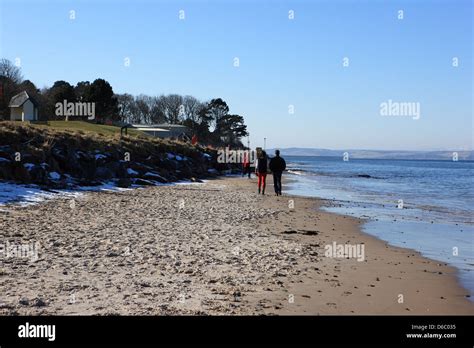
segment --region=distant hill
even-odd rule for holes
[[[359,159],[399,159],[422,160],[452,160],[453,156],[453,152],[457,152],[459,160],[474,160],[474,151],[396,151],[374,150],[355,150],[351,149],[343,150],[336,150],[312,148],[282,148],[280,149],[282,156],[327,156],[342,157],[345,152],[348,152],[350,158]],[[273,155],[275,149],[268,149],[267,153]]]

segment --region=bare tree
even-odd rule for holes
[[[163,109],[162,104],[161,98],[156,96],[154,97],[150,97],[149,101],[150,115],[150,121],[155,124],[158,123],[165,123],[166,121],[166,116]]]
[[[124,122],[128,123],[132,122],[132,113],[135,101],[133,96],[129,94],[125,93],[126,94],[120,94],[116,95],[116,96],[118,103],[120,120]]]
[[[0,59],[0,77],[6,78],[10,80],[15,84],[20,84],[23,80],[23,76],[22,76],[20,68],[16,66],[10,61],[7,59],[4,58]]]
[[[150,117],[149,96],[141,94],[141,95],[137,96],[135,100],[135,104],[136,108],[135,113],[135,117],[134,117],[138,122],[139,123],[150,123]]]
[[[199,119],[199,112],[203,109],[203,105],[199,100],[192,96],[187,95],[183,99],[183,104],[185,116],[185,118],[192,121],[193,123],[197,123]]]
[[[16,93],[20,92],[20,88],[19,84],[21,83],[23,78],[20,69],[8,60],[3,58],[0,61],[0,119],[8,119],[10,115],[10,110],[8,106],[10,100]]]
[[[210,125],[213,126],[216,133],[219,133],[220,120],[229,113],[229,108],[226,102],[220,98],[215,98],[217,99],[213,99],[207,104],[206,117]]]
[[[183,97],[179,95],[175,94],[171,94],[169,95],[160,97],[165,109],[164,113],[169,123],[174,124],[178,124],[180,120],[184,119],[183,101]]]

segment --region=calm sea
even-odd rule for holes
[[[474,199],[474,161],[383,160],[365,159],[352,159],[344,162],[342,157],[320,157],[286,156],[290,178],[295,180],[286,186],[286,192],[299,195],[320,197],[334,200],[335,206],[324,208],[329,211],[365,218],[367,222],[363,227],[364,231],[388,242],[393,245],[417,250],[429,258],[445,262],[458,268],[461,283],[474,295],[474,223],[473,219]]]

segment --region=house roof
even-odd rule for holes
[[[30,97],[26,91],[24,91],[12,97],[8,106],[11,107],[20,107],[28,100],[29,100],[36,106],[38,106],[38,103],[31,97]]]
[[[162,124],[133,124],[133,127],[148,128],[188,128],[187,126],[181,125],[164,123]]]
[[[154,131],[165,132],[169,132],[169,130],[161,128],[144,127],[136,127],[137,130],[144,131],[151,131],[156,132]]]
[[[170,128],[187,128],[186,126],[182,125],[175,124],[163,123],[164,124],[160,124],[156,125],[157,127]]]

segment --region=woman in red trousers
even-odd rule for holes
[[[267,170],[267,156],[265,151],[261,151],[261,153],[259,157],[256,162],[255,169],[256,174],[258,178],[258,193],[264,195],[265,193],[266,182]]]

